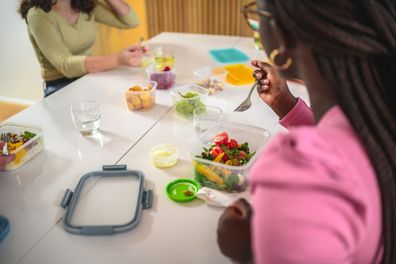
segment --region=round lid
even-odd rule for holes
[[[187,202],[195,199],[197,193],[200,188],[200,186],[198,183],[191,179],[177,179],[167,184],[166,188],[166,192],[169,198],[177,202]]]

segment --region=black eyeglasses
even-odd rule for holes
[[[259,17],[261,16],[269,18],[272,18],[273,16],[269,11],[258,9],[256,2],[252,2],[248,4],[247,4],[242,7],[242,11],[245,19],[250,28],[255,31],[258,31],[259,27]]]

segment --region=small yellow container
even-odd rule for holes
[[[254,81],[254,76],[253,78],[254,69],[244,64],[232,64],[234,65],[225,66],[224,68],[227,72],[226,82],[232,85],[237,85],[239,86],[252,84]]]
[[[178,162],[179,154],[177,149],[175,146],[168,144],[162,144],[164,145],[160,145],[153,147],[150,151],[150,157],[154,165],[155,166],[159,168],[166,168],[174,166]]]

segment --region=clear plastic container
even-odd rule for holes
[[[249,170],[262,150],[270,135],[267,130],[259,128],[241,124],[226,122],[210,129],[201,137],[200,142],[195,145],[189,154],[192,159],[195,180],[203,186],[207,186],[216,189],[228,192],[240,192],[246,189],[248,182],[247,177]],[[230,138],[237,140],[241,144],[247,142],[251,153],[255,152],[255,153],[248,162],[248,163],[242,166],[233,166],[196,157],[197,155],[201,155],[203,148],[209,149],[213,145],[214,137],[221,132],[227,132]]]
[[[166,168],[174,166],[177,162],[179,157],[178,149],[174,146],[169,144],[164,144],[157,146],[153,147],[150,151],[150,157],[154,165],[159,168]]]
[[[208,90],[197,85],[193,84],[184,85],[173,88],[171,91],[172,96],[175,107],[177,113],[184,117],[192,117],[195,109],[199,107],[205,106],[208,94]]]
[[[171,69],[168,71],[159,70],[154,66],[156,65],[150,65],[146,70],[147,75],[149,80],[154,81],[158,83],[157,89],[164,90],[172,88],[175,85],[176,81],[176,73],[175,68]]]
[[[151,108],[155,103],[155,97],[156,93],[157,83],[153,81],[147,81],[143,80],[139,81],[132,81],[130,87],[122,90],[125,100],[127,108],[132,111],[141,110],[147,110]]]
[[[217,92],[223,91],[224,90],[225,80],[227,75],[227,71],[223,68],[219,67],[215,68],[215,67],[208,66],[202,68],[196,69],[193,73],[196,79],[196,83],[200,86],[205,88],[209,90],[209,94],[214,94]]]
[[[0,136],[1,140],[7,142],[8,155],[12,155],[11,161],[5,164],[5,166],[0,167],[0,170],[11,171],[17,169],[23,165],[31,159],[40,152],[44,148],[43,131],[42,127],[27,124],[13,123],[4,123],[0,125]],[[22,134],[28,135],[29,139],[25,138],[21,137]],[[4,155],[3,150],[0,150],[2,155]],[[12,139],[10,135],[14,135]],[[18,138],[15,137],[17,134]]]

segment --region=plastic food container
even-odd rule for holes
[[[255,127],[239,124],[227,122],[219,125],[207,131],[189,153],[189,154],[192,159],[195,180],[201,185],[228,192],[240,192],[246,189],[248,182],[247,177],[249,170],[262,150],[270,135],[267,130]],[[204,148],[209,149],[212,144],[213,146],[214,137],[221,132],[227,132],[230,138],[234,138],[241,144],[246,142],[249,144],[250,152],[257,152],[251,158],[248,163],[242,166],[234,166],[216,162],[196,157],[196,156],[201,154]]]
[[[176,75],[175,68],[171,69],[167,71],[159,70],[154,66],[156,65],[151,65],[146,69],[147,75],[149,80],[154,81],[158,83],[157,89],[163,89],[163,90],[172,88],[175,84],[176,80]]]
[[[250,67],[244,64],[236,64],[232,65],[229,65],[224,67],[224,68],[227,72],[226,82],[233,85],[239,86],[253,84],[255,80],[253,76],[254,70]]]
[[[43,131],[42,127],[27,124],[11,123],[4,123],[0,125],[0,136],[1,140],[7,142],[8,155],[13,155],[12,160],[6,163],[4,167],[0,167],[0,170],[11,171],[17,169],[23,165],[31,159],[36,155],[44,148]],[[0,149],[1,155],[4,155],[3,151],[4,150]]]
[[[150,157],[154,165],[159,168],[166,168],[174,166],[178,161],[179,155],[177,148],[175,146],[168,144],[164,144],[162,145],[156,146],[151,149],[150,153]]]
[[[157,83],[153,81],[146,81],[143,80],[139,81],[132,81],[132,85],[128,88],[122,90],[125,100],[127,108],[132,111],[139,110],[147,110],[151,108],[155,103],[155,98]]]
[[[199,107],[205,106],[208,94],[208,90],[204,88],[194,84],[185,85],[176,87],[171,90],[171,92],[176,111],[179,114],[184,117],[192,117],[194,110]]]
[[[217,67],[218,68],[211,67],[210,66],[206,67],[200,68],[194,71],[193,73],[196,78],[197,82],[198,85],[207,89],[208,89],[209,93],[210,94],[214,94],[217,92],[223,91],[224,89],[224,83],[227,75],[227,71],[225,69]]]

